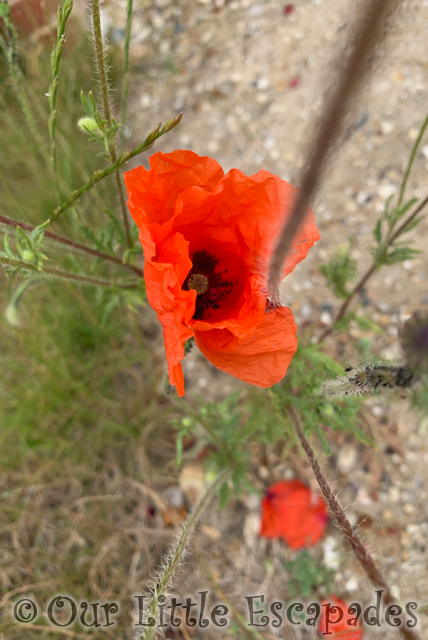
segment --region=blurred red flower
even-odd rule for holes
[[[279,481],[268,489],[262,501],[262,509],[261,536],[268,538],[282,537],[291,548],[296,549],[315,544],[321,537],[328,521],[327,507],[323,499],[314,493],[304,484],[300,480]]]
[[[298,87],[300,84],[301,79],[299,75],[296,75],[290,79],[288,83],[288,87],[293,89]]]
[[[355,614],[348,614],[348,608],[345,602],[333,595],[327,600],[322,602],[322,609],[318,633],[320,637],[327,637],[331,640],[362,640],[364,632],[359,622],[357,622],[357,626],[350,625],[346,622],[355,617]],[[329,609],[325,607],[329,602],[331,606]]]
[[[139,229],[145,258],[145,276],[147,296],[163,327],[170,382],[175,385],[180,396],[184,395],[184,381],[181,363],[185,355],[183,344],[193,336],[200,350],[216,367],[247,382],[262,387],[269,387],[282,379],[297,348],[296,328],[291,311],[284,307],[273,307],[268,301],[266,277],[274,240],[291,209],[297,190],[285,181],[263,170],[248,178],[239,170],[232,168],[226,176],[217,161],[208,157],[201,157],[190,151],[178,150],[168,154],[156,153],[150,159],[150,171],[141,166],[124,174],[130,212]],[[284,277],[304,258],[319,236],[313,213],[309,211],[305,222],[299,230],[283,269]]]

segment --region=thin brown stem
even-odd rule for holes
[[[83,252],[98,258],[104,260],[117,264],[130,270],[142,277],[144,277],[144,271],[141,269],[133,265],[124,263],[118,257],[110,255],[87,246],[53,232],[45,231],[44,236],[52,240],[71,247],[77,251]],[[0,225],[2,224],[16,228],[18,226],[27,231],[33,231],[35,227],[30,224],[21,222],[7,217],[0,214]]]
[[[296,432],[303,448],[307,456],[311,467],[317,480],[328,507],[344,537],[362,566],[372,583],[383,590],[383,601],[386,606],[395,603],[389,587],[382,574],[376,565],[371,555],[350,523],[343,509],[334,494],[330,486],[326,477],[322,471],[314,452],[304,434],[300,423],[300,419],[294,408],[290,407],[289,411]],[[419,635],[409,628],[401,624],[400,631],[403,637],[407,640],[420,640]]]
[[[96,60],[96,64],[100,82],[104,114],[108,129],[111,129],[113,124],[109,99],[107,75],[100,16],[100,0],[92,0],[92,15]],[[123,221],[124,225],[127,242],[129,249],[133,246],[126,204],[124,189],[120,173],[117,171],[115,175]],[[115,139],[109,139],[109,149],[112,165],[117,162],[116,142]]]
[[[0,256],[0,266],[7,268],[16,268],[37,273],[41,276],[46,276],[56,278],[62,280],[69,280],[78,283],[109,288],[116,288],[126,290],[134,290],[138,288],[138,282],[128,283],[123,283],[105,280],[81,274],[78,274],[46,266],[40,269],[35,265],[16,259],[3,256]]]
[[[375,259],[367,271],[363,275],[359,281],[352,290],[349,295],[344,301],[331,325],[322,332],[317,341],[317,345],[320,343],[333,332],[335,326],[345,315],[350,305],[354,298],[363,288],[369,279],[382,265]],[[401,225],[397,228],[393,234],[388,236],[378,253],[384,253],[394,243],[397,238],[405,232],[407,227],[411,224],[428,203],[428,194],[422,201]]]
[[[385,18],[397,6],[398,0],[366,0],[361,11],[361,17],[356,21],[352,36],[346,40],[345,48],[340,57],[346,61],[332,91],[326,101],[315,135],[314,141],[310,148],[301,179],[301,188],[288,219],[276,243],[274,254],[271,260],[268,278],[270,297],[274,303],[279,303],[279,283],[283,265],[297,231],[306,217],[310,201],[318,189],[328,157],[342,129],[342,125],[368,67],[368,63],[375,49],[386,33]]]

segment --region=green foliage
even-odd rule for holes
[[[338,321],[335,325],[337,331],[345,332],[349,330],[351,323],[354,322],[361,330],[365,331],[369,331],[373,333],[381,333],[382,331],[381,327],[375,322],[371,320],[368,314],[363,314],[359,311],[350,311],[344,315],[342,319]]]
[[[81,101],[87,118],[80,118],[78,122],[78,126],[89,135],[90,139],[95,142],[102,143],[107,153],[109,152],[110,141],[115,139],[119,126],[113,118],[111,118],[111,127],[106,119],[102,117],[99,111],[94,97],[92,91],[90,91],[87,98],[82,90],[81,93]]]
[[[350,238],[348,244],[339,246],[328,264],[320,266],[319,271],[327,278],[327,284],[332,290],[336,297],[340,299],[345,299],[350,295],[347,288],[348,283],[352,282],[355,278],[357,270],[357,261],[351,257],[352,243]]]
[[[244,489],[252,489],[248,482],[247,477],[250,452],[245,446],[254,434],[254,427],[246,420],[243,414],[240,399],[240,391],[227,396],[222,402],[208,402],[198,397],[198,409],[181,419],[172,420],[177,429],[177,462],[180,463],[182,459],[182,446],[183,438],[192,434],[199,433],[198,447],[202,448],[209,444],[211,448],[206,458],[207,465],[215,476],[220,472],[226,469],[232,469],[231,478],[233,489],[229,482],[224,482],[220,488],[220,501],[223,508],[232,495],[239,495]]]
[[[312,431],[318,435],[321,445],[328,455],[329,449],[324,429],[325,425],[336,431],[350,431],[360,440],[367,444],[373,444],[359,426],[358,410],[361,402],[354,398],[347,398],[336,401],[324,397],[320,391],[320,387],[325,380],[343,374],[343,368],[330,357],[321,351],[319,346],[313,345],[304,345],[300,344],[283,381],[271,389],[271,396],[279,417],[290,433],[294,430],[288,416],[288,410],[290,406],[294,407],[300,414],[305,433],[309,435]]]
[[[420,251],[409,247],[406,242],[390,241],[396,225],[417,202],[418,198],[412,198],[403,205],[391,208],[392,196],[389,197],[385,204],[384,210],[381,216],[378,220],[373,231],[373,236],[376,243],[371,252],[378,267],[395,264],[414,258]],[[408,232],[416,227],[422,219],[422,216],[416,218],[409,224],[408,224],[400,235]]]
[[[292,560],[284,562],[284,567],[291,577],[288,586],[291,597],[302,596],[309,596],[315,593],[321,586],[325,592],[329,593],[334,583],[335,571],[328,568],[315,558],[314,559],[306,549],[301,552]]]

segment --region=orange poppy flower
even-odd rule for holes
[[[348,624],[348,621],[355,617],[355,614],[348,614],[348,608],[345,602],[333,595],[328,600],[322,602],[322,609],[318,633],[319,637],[327,637],[331,640],[363,640],[364,633],[358,620],[356,626]],[[330,604],[328,611],[325,605]]]
[[[323,499],[314,493],[298,479],[287,481],[280,481],[271,486],[266,493],[262,501],[262,518],[260,535],[267,538],[273,538],[282,537],[292,549],[296,549],[315,544],[321,538],[328,521],[328,514],[326,505]]]
[[[139,229],[145,258],[145,275],[147,296],[163,327],[170,382],[175,385],[180,396],[184,395],[184,381],[181,363],[185,356],[184,343],[192,337],[204,355],[218,368],[249,383],[263,387],[269,387],[282,379],[297,348],[296,328],[291,311],[284,307],[273,308],[269,303],[266,282],[267,271],[273,243],[290,210],[297,190],[285,181],[265,171],[260,171],[249,178],[236,168],[225,174],[215,159],[201,157],[190,151],[178,150],[168,154],[156,153],[150,159],[151,168],[138,167],[124,174],[130,212]],[[319,236],[313,213],[309,210],[305,223],[301,226],[283,269],[283,276],[291,272],[306,255]]]

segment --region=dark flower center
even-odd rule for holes
[[[196,305],[195,311],[193,319],[203,319],[203,315],[206,310],[211,309],[216,310],[220,308],[220,302],[224,300],[230,293],[233,287],[232,283],[223,279],[223,275],[227,273],[227,269],[214,273],[215,269],[219,261],[217,257],[210,254],[207,251],[203,250],[190,255],[193,265],[187,276],[183,286],[184,291],[192,289],[197,292]]]

